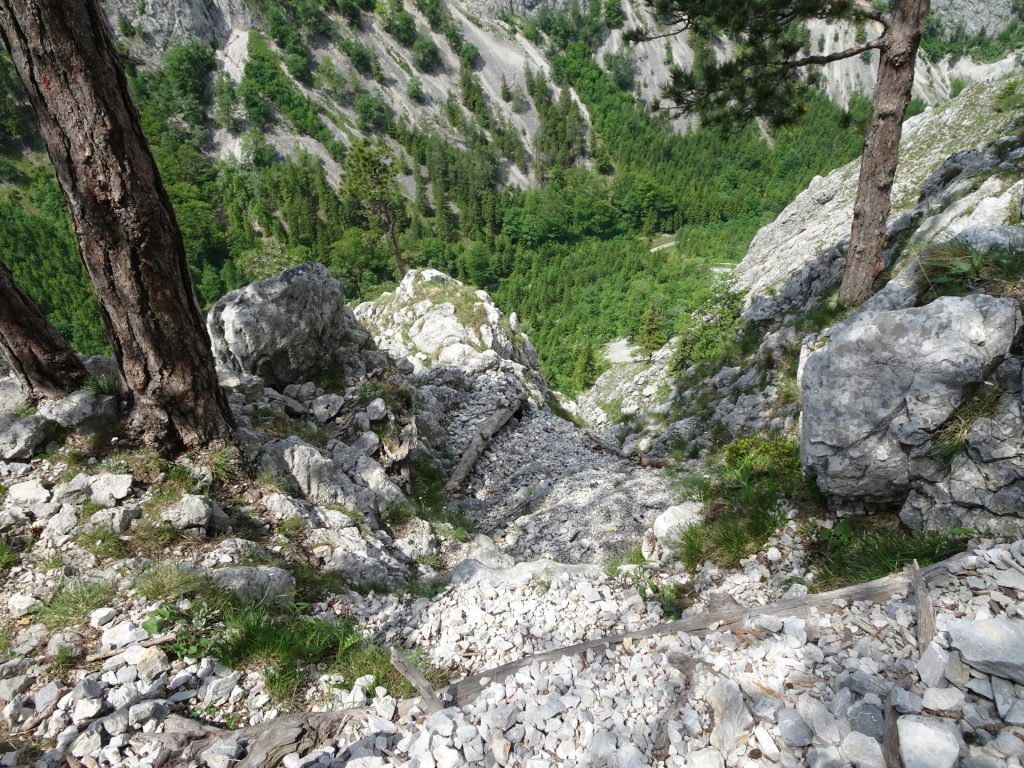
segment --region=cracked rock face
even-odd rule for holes
[[[1008,356],[1023,321],[1017,301],[978,295],[963,298],[941,298],[924,307],[862,314],[835,329],[826,348],[809,356],[803,374],[802,462],[825,494],[838,504],[855,500],[873,504],[903,503],[916,479],[937,469],[930,458],[932,436]]]
[[[323,265],[307,263],[225,295],[210,310],[208,322],[214,354],[219,367],[235,372],[259,375],[270,386],[279,388],[304,378],[331,363],[333,354],[358,326],[344,302],[340,286]]]

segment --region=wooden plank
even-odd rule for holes
[[[927,584],[915,558],[911,568],[911,580],[914,593],[917,612],[916,632],[918,651],[919,655],[925,651],[936,635],[935,620],[935,615],[933,603]]]
[[[554,660],[564,656],[581,654],[589,650],[600,652],[620,645],[628,639],[645,639],[679,633],[702,635],[712,631],[732,630],[759,616],[789,616],[804,615],[808,608],[814,607],[824,611],[835,610],[834,601],[841,600],[848,602],[882,602],[901,591],[908,591],[911,587],[911,578],[905,574],[895,574],[869,582],[828,592],[780,601],[770,605],[751,608],[736,607],[661,624],[630,633],[596,639],[532,655],[487,671],[470,676],[446,688],[443,699],[458,705],[468,703],[486,687],[480,682],[485,679],[499,682],[534,663]],[[957,566],[965,556],[961,555],[928,567],[921,572],[922,580],[935,573],[947,571]]]
[[[898,716],[892,703],[888,700],[884,712],[884,728],[882,744],[883,759],[887,768],[903,768],[899,747],[899,740],[897,724]]]
[[[408,680],[421,696],[421,708],[429,715],[441,711],[444,707],[434,692],[433,687],[421,671],[414,666],[411,662],[396,649],[392,646],[390,654],[390,661],[393,667]]]

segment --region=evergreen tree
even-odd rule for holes
[[[641,318],[640,326],[636,338],[637,345],[649,356],[664,346],[668,339],[662,327],[660,314],[656,306],[652,303],[647,305]]]
[[[816,78],[801,78],[800,71],[878,50],[880,54],[872,114],[865,141],[853,223],[840,296],[845,305],[859,305],[872,294],[874,280],[883,268],[882,255],[886,242],[885,226],[891,209],[890,195],[897,164],[903,119],[911,100],[916,57],[927,22],[931,0],[894,0],[890,12],[858,0],[750,0],[725,3],[720,0],[647,0],[658,17],[669,25],[669,32],[648,36],[635,29],[626,36],[631,40],[650,39],[684,32],[709,39],[723,35],[737,41],[735,55],[725,61],[710,60],[688,72],[675,67],[664,92],[681,110],[698,112],[705,122],[742,123],[757,115],[776,125],[794,121],[805,108],[807,88]],[[808,54],[812,44],[804,22],[815,19],[858,23],[877,22],[883,29],[880,35],[831,54]]]
[[[397,184],[394,158],[383,143],[363,140],[350,149],[344,164],[344,188],[349,199],[359,207],[370,223],[387,241],[392,250],[400,279],[405,276],[407,269],[398,241],[398,231],[404,221],[404,202]]]
[[[591,387],[600,375],[600,365],[592,344],[588,339],[580,347],[575,360],[572,373],[572,383],[579,391],[583,391]]]
[[[165,448],[202,447],[229,436],[233,417],[217,378],[209,340],[193,291],[182,236],[142,129],[117,52],[107,30],[98,0],[68,3],[57,0],[0,0],[0,34],[30,98],[74,223],[80,250],[99,302],[125,387],[130,414],[128,434]]]

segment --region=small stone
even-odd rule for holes
[[[790,747],[804,747],[810,745],[813,740],[813,733],[811,729],[795,709],[780,709],[777,714],[777,718],[780,734],[784,744]]]
[[[851,731],[843,740],[839,746],[839,751],[843,760],[862,768],[885,768],[885,763],[881,747],[877,740],[857,731]]]
[[[706,697],[714,712],[715,724],[710,736],[711,744],[722,752],[729,754],[745,742],[754,723],[753,718],[748,711],[738,684],[734,680],[721,678],[712,688]]]
[[[964,662],[974,669],[1024,684],[1024,620],[1000,617],[978,621],[957,621],[949,629],[951,646],[958,650]]]
[[[686,764],[687,768],[725,768],[725,762],[721,753],[716,749],[712,747],[686,754]]]
[[[74,757],[81,758],[91,757],[99,752],[102,747],[102,738],[100,734],[97,730],[89,730],[77,736],[71,745],[71,753]]]
[[[896,685],[892,690],[890,696],[890,700],[896,711],[902,714],[915,714],[920,713],[923,707],[923,702],[921,697]]]
[[[107,625],[116,617],[117,612],[114,608],[108,607],[102,607],[91,612],[89,619],[89,625],[94,628],[99,628]]]
[[[165,701],[151,700],[132,705],[128,712],[129,724],[132,726],[143,724],[150,721],[159,723],[170,713],[170,707]]]
[[[925,709],[934,711],[947,712],[960,711],[963,707],[965,700],[964,692],[954,687],[946,688],[929,688],[924,691],[923,698],[923,705]]]
[[[933,641],[921,655],[917,664],[917,671],[924,685],[931,688],[938,687],[945,679],[944,675],[946,666],[949,660],[949,655],[947,651]]]
[[[897,724],[900,746],[900,754],[905,768],[954,768],[959,758],[961,738],[955,725],[947,721],[916,715],[907,715],[899,718]]]
[[[17,675],[0,680],[0,703],[6,703],[12,701],[16,696],[29,688],[35,680],[35,677],[28,675]]]
[[[136,667],[139,678],[145,682],[149,682],[157,677],[169,668],[169,660],[165,652],[156,647],[145,648],[141,657],[136,663]]]
[[[39,600],[30,595],[20,594],[13,594],[8,600],[7,605],[10,614],[12,618],[19,618],[28,614],[35,608],[41,604]]]
[[[366,408],[366,413],[371,422],[374,421],[379,421],[383,419],[387,416],[387,407],[385,401],[381,398],[376,398],[369,403]]]
[[[39,480],[34,479],[11,485],[7,490],[6,496],[7,500],[19,505],[28,506],[49,502],[51,494],[42,484]]]
[[[850,722],[851,729],[877,739],[881,739],[884,731],[884,717],[881,708],[865,701],[858,701],[847,710],[847,716]]]
[[[149,636],[149,632],[138,626],[133,622],[127,621],[112,626],[105,630],[101,637],[102,644],[111,648],[117,648],[146,640]]]

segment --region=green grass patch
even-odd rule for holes
[[[945,559],[964,550],[967,531],[935,532],[914,532],[903,527],[895,516],[874,516],[865,518],[840,520],[832,529],[820,531],[812,550],[812,562],[817,575],[814,586],[817,591],[827,591],[873,580],[900,571],[916,559],[922,567]]]
[[[216,591],[211,578],[200,571],[171,562],[164,562],[149,567],[135,578],[133,586],[137,593],[149,600],[175,600],[182,597],[200,594],[209,595]]]
[[[1006,296],[1019,299],[1024,297],[1024,282],[1020,279],[1024,268],[1024,253],[998,249],[984,253],[976,250],[966,243],[954,239],[940,243],[933,243],[922,247],[918,254],[922,273],[928,286],[922,300],[926,303],[942,296],[960,296],[979,291],[998,296]]]
[[[778,437],[759,436],[738,440],[727,445],[712,461],[709,475],[685,479],[683,485],[690,496],[704,502],[705,521],[683,530],[678,545],[678,556],[692,572],[706,559],[723,566],[731,566],[763,548],[767,540],[787,519],[778,502],[784,499],[800,508],[818,509],[823,506],[819,493],[811,481],[804,477],[799,458],[799,446],[796,441]]]
[[[609,556],[605,564],[604,569],[607,576],[611,578],[618,576],[622,568],[627,565],[642,566],[647,562],[639,547],[634,547],[626,551]]]
[[[109,605],[115,594],[114,584],[107,582],[79,579],[67,583],[57,590],[53,597],[35,610],[35,619],[51,629],[65,628],[85,621],[93,610]]]
[[[74,537],[74,543],[83,548],[102,560],[113,559],[121,559],[129,556],[130,550],[126,542],[112,529],[102,526],[88,526],[78,532]]]
[[[21,554],[25,548],[25,543],[20,539],[8,536],[0,537],[0,571],[5,571],[21,563]]]

